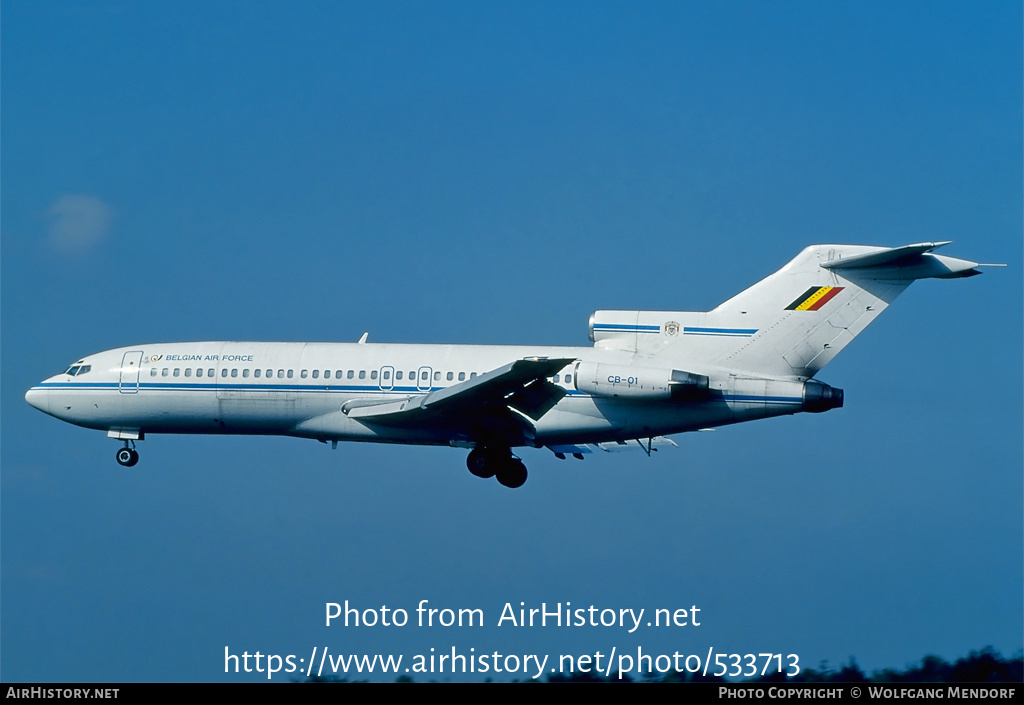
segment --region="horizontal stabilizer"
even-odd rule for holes
[[[866,254],[856,255],[824,263],[820,266],[829,269],[857,268],[898,264],[901,261],[910,259],[943,246],[951,244],[951,240],[934,243],[921,243],[892,248],[881,248],[877,251]]]
[[[903,280],[907,281],[925,278],[956,278],[973,276],[982,273],[976,269],[980,265],[976,262],[944,256],[931,254],[931,250],[950,244],[951,240],[934,243],[921,243],[893,248],[880,248],[875,251],[832,260],[819,264],[824,269],[849,271],[849,275],[858,274],[875,279]]]

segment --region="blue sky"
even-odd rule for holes
[[[642,647],[647,652],[797,653],[806,667],[856,658],[863,668],[901,667],[931,652],[950,659],[990,644],[1008,655],[1022,649],[1022,130],[1021,7],[1012,3],[399,3],[5,3],[0,28],[2,91],[0,562],[0,677],[9,681],[245,680],[223,672],[223,650],[306,655],[313,649],[406,654],[452,648],[555,655]],[[895,245],[953,239],[949,255],[1010,265],[969,280],[918,282],[819,377],[847,392],[842,410],[752,423],[678,438],[681,447],[654,457],[620,455],[562,463],[545,451],[524,451],[531,481],[515,493],[470,476],[457,449],[316,444],[288,438],[150,437],[136,469],[121,469],[104,434],[62,424],[24,404],[24,390],[82,355],[117,346],[179,340],[355,340],[367,329],[373,341],[584,345],[587,316],[597,308],[708,310],[819,241]],[[621,608],[702,607],[701,627],[627,634],[615,630],[494,627],[504,602]],[[323,627],[324,602],[366,605],[480,607],[489,624],[476,630]]]

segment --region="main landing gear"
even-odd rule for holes
[[[467,458],[467,466],[472,475],[483,478],[496,477],[499,483],[505,487],[514,488],[520,487],[526,482],[528,474],[525,466],[522,461],[511,454],[510,447],[487,447],[479,446],[472,450]]]
[[[127,441],[126,439],[124,448],[119,448],[116,454],[116,459],[119,464],[126,467],[131,467],[137,464],[139,457],[139,453],[135,450],[133,441]]]

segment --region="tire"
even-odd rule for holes
[[[476,448],[472,450],[467,458],[467,467],[474,476],[486,479],[495,476],[496,458],[484,448]]]
[[[520,459],[511,458],[501,465],[497,473],[497,479],[500,484],[506,487],[514,489],[522,486],[526,482],[528,475],[527,469]]]

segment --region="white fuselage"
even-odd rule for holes
[[[89,372],[56,375],[31,388],[26,397],[33,406],[70,423],[106,431],[117,438],[140,438],[149,433],[203,433],[287,435],[323,440],[384,442],[472,446],[482,441],[470,425],[428,424],[414,427],[367,422],[347,416],[349,405],[382,400],[417,397],[467,381],[510,362],[528,358],[562,358],[625,367],[637,365],[636,354],[599,348],[393,344],[199,342],[154,344],[120,348],[91,355],[75,363]],[[575,361],[549,380],[567,393],[534,424],[532,435],[511,445],[544,445],[612,441],[668,434],[801,411],[801,382],[778,382],[786,388],[766,391],[763,379],[753,394],[720,376],[712,385],[719,391],[706,400],[686,402],[624,394],[595,395],[578,390]]]

